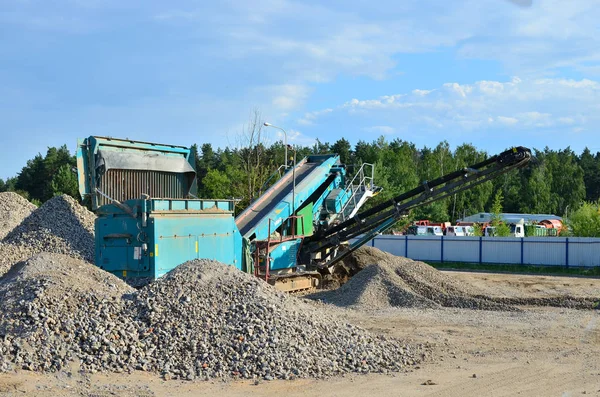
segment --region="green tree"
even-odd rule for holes
[[[595,202],[584,202],[577,210],[570,212],[567,221],[571,235],[579,237],[600,237],[600,201]]]
[[[313,149],[312,152],[316,154],[327,154],[332,152],[331,147],[331,145],[327,142],[321,142],[317,137],[315,145],[313,145]]]
[[[228,177],[227,174],[215,169],[210,169],[207,173],[203,180],[204,186],[204,191],[208,197],[219,199],[231,198],[231,194],[232,186],[231,181]]]
[[[473,214],[485,211],[486,205],[492,196],[493,188],[493,184],[490,180],[471,189],[456,194],[449,199],[449,212],[451,221],[455,221],[459,218],[463,218]],[[457,147],[454,153],[455,169],[462,169],[480,162],[487,158],[487,154],[482,151],[478,151],[472,144],[464,144]]]
[[[583,176],[586,193],[586,201],[597,201],[600,197],[600,151],[594,157],[586,146],[579,159],[579,164],[583,171]]]
[[[33,198],[44,201],[47,199],[46,193],[47,189],[46,188],[48,181],[45,174],[44,159],[40,153],[32,159],[28,160],[27,164],[18,175],[15,187],[17,191],[27,192],[28,199]]]
[[[15,191],[16,189],[16,177],[12,177],[5,180],[5,191]]]
[[[238,135],[239,146],[237,153],[239,157],[242,171],[244,175],[245,187],[245,192],[243,196],[243,202],[246,206],[253,201],[257,196],[260,189],[274,170],[270,170],[266,165],[269,159],[266,156],[266,147],[264,142],[263,123],[261,112],[256,109],[251,114],[248,124],[245,125],[243,131]]]
[[[567,207],[574,208],[578,206],[584,199],[586,194],[583,169],[578,163],[577,157],[570,148],[555,152],[546,148],[544,154],[545,160],[551,175],[551,191],[549,203],[549,209],[556,214],[564,214]]]
[[[7,191],[7,186],[3,179],[1,177],[0,180],[0,192],[4,192]]]
[[[368,143],[360,139],[355,146],[354,153],[354,158],[352,162],[357,164],[366,163],[374,164],[378,161],[379,157],[380,151],[376,143]]]
[[[65,194],[69,195],[73,197],[77,197],[79,193],[77,176],[68,164],[63,164],[58,170],[53,177],[50,185],[54,196],[59,195]]]
[[[331,151],[336,154],[340,155],[340,160],[342,164],[350,165],[351,157],[351,145],[349,141],[344,138],[342,138],[337,141],[331,146]]]
[[[490,225],[495,228],[494,231],[494,235],[500,237],[505,237],[510,236],[510,228],[504,221],[501,214],[503,210],[502,205],[503,198],[502,194],[499,190],[494,197],[492,206],[491,215]]]
[[[76,166],[76,161],[75,157],[71,155],[65,144],[59,148],[53,147],[48,148],[45,156],[39,154],[27,162],[17,177],[14,190],[22,191],[27,193],[30,200],[37,200],[43,202],[53,197],[56,191],[66,192],[76,198],[78,197],[77,189],[73,189],[71,179],[65,176],[70,170]],[[62,182],[68,183],[65,186],[56,185]],[[61,169],[63,174],[55,180]]]
[[[537,161],[520,171],[522,177],[523,189],[523,193],[521,196],[521,202],[520,211],[528,213],[536,213],[540,214],[553,212],[550,204],[552,192],[551,188],[552,182],[552,173],[542,153],[536,153]]]

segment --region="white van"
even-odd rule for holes
[[[439,226],[419,226],[413,225],[408,228],[407,233],[407,234],[421,236],[433,236],[431,235],[439,236],[443,236],[443,232],[441,227]]]
[[[466,235],[465,226],[448,226],[446,229],[446,235],[449,236],[464,236]]]
[[[443,231],[441,227],[442,226],[427,226],[427,235],[443,236]]]

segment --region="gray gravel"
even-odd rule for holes
[[[47,253],[43,253],[15,265],[0,281],[0,311],[4,314],[0,320],[0,370],[19,368],[31,370],[55,370],[63,368],[81,351],[79,344],[85,344],[86,338],[106,342],[106,347],[110,348],[119,341],[106,339],[112,335],[107,329],[107,323],[119,322],[119,316],[122,310],[122,295],[134,292],[131,288],[114,276],[86,262],[63,255]]]
[[[34,211],[37,207],[21,196],[13,192],[0,192],[0,241]]]
[[[90,262],[94,262],[94,223],[96,216],[67,195],[54,197],[32,212],[7,234],[0,244],[0,276],[6,272],[14,264],[40,252],[50,252],[64,254]],[[21,213],[25,213],[30,206],[13,195],[8,197],[15,200],[11,205],[15,208],[24,208]]]
[[[300,377],[323,377],[350,372],[360,373],[398,371],[419,361],[428,350],[422,346],[412,346],[395,340],[373,335],[324,312],[298,298],[284,294],[252,276],[216,262],[201,260],[186,263],[162,278],[138,291],[133,290],[120,280],[88,263],[58,254],[42,254],[14,267],[0,282],[0,309],[3,314],[0,324],[0,370],[19,368],[40,371],[54,371],[63,369],[74,359],[80,360],[83,370],[117,372],[139,370],[158,372],[167,379],[260,378],[267,380]]]
[[[398,307],[431,308],[440,306],[489,310],[499,310],[514,311],[518,309],[503,303],[495,302],[479,294],[480,292],[473,287],[439,271],[424,263],[406,258],[395,256],[372,247],[362,247],[351,255],[349,259],[354,267],[363,269],[340,288],[335,290],[320,292],[306,297],[343,307],[353,307],[368,310]]]

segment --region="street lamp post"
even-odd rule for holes
[[[293,161],[292,174],[293,178],[292,195],[292,213],[290,214],[294,215],[295,209],[295,190],[296,186],[295,181],[295,175],[296,155],[296,151],[292,146],[293,154]],[[293,231],[294,233],[295,235],[295,231]]]
[[[295,211],[295,190],[296,186],[295,181],[295,175],[296,155],[296,151],[292,146],[291,148],[294,153],[292,171],[292,176],[293,180],[292,191],[291,216],[293,216]],[[287,154],[288,152],[287,135],[286,131],[282,128],[271,124],[267,122],[263,122],[265,127],[270,127],[275,128],[281,130],[284,134],[285,159],[285,164],[284,166],[286,171],[288,168],[288,161]],[[292,228],[295,227],[295,223],[296,222],[292,221]],[[292,234],[295,234],[295,230],[292,230]]]
[[[285,154],[284,165],[286,171],[288,167],[287,148],[287,135],[286,131],[282,128],[271,124],[271,123],[266,122],[265,121],[263,125],[266,127],[270,127],[275,128],[281,130],[284,134],[284,142]]]

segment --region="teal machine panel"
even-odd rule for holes
[[[96,265],[124,279],[133,279],[158,278],[186,261],[199,258],[212,259],[242,269],[242,238],[234,222],[233,211],[234,202],[227,200],[199,200],[140,199],[127,201],[119,205],[106,205],[100,208],[96,222]]]
[[[243,270],[242,257],[242,239],[234,219],[234,202],[230,200],[203,200],[194,198],[196,187],[196,174],[193,166],[194,160],[189,149],[185,147],[104,137],[90,137],[78,141],[77,160],[80,193],[98,215],[95,225],[95,259],[96,265],[132,283],[158,278],[186,261],[198,258],[212,259]]]
[[[270,267],[271,270],[291,269],[297,267],[297,258],[299,249],[302,242],[301,238],[288,241],[285,241],[279,244],[269,253],[271,262]]]

